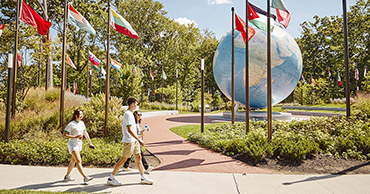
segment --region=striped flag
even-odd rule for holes
[[[329,81],[331,81],[332,80],[330,68],[329,66],[328,69]]]
[[[88,53],[88,57],[91,63],[92,63],[92,67],[98,72],[99,72],[99,69],[100,61],[94,54],[89,51]]]
[[[118,62],[112,59],[111,60],[111,65],[114,69],[119,70],[120,69],[122,65]]]
[[[302,82],[303,80],[303,85],[305,85],[306,84],[303,74],[301,74]]]
[[[76,69],[76,67],[73,62],[67,54],[66,56],[66,60],[69,65],[75,69]]]
[[[79,29],[85,30],[86,31],[93,35],[96,35],[96,33],[94,29],[86,19],[73,7],[71,3],[68,3],[68,23],[73,25]]]
[[[285,3],[281,0],[272,0],[271,6],[272,8],[276,8],[276,11],[278,18],[279,23],[283,25],[286,29],[287,28],[291,18],[290,14],[288,10],[285,5]]]
[[[150,69],[150,75],[152,79],[152,81],[154,81],[154,77],[152,71]]]
[[[358,80],[359,80],[359,72],[356,66],[355,69],[355,79]]]
[[[267,12],[250,3],[249,2],[248,9],[249,13],[248,20],[258,28],[262,30],[267,31]],[[271,32],[274,28],[274,24],[276,20],[276,16],[272,14],[270,14],[270,30]],[[257,15],[258,17],[255,16]]]
[[[137,75],[137,71],[135,65],[133,65],[133,71],[135,74],[136,75]]]
[[[4,24],[0,24],[0,37],[2,33],[5,25]]]
[[[342,85],[341,76],[340,78],[340,73],[338,71],[338,83],[340,87]]]
[[[117,13],[111,8],[111,17],[110,22],[111,20],[110,26],[115,30],[118,32],[130,37],[137,40],[138,39],[138,35],[133,29],[129,23],[120,15]]]
[[[311,83],[316,86],[317,84],[311,75]]]

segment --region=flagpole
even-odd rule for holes
[[[201,133],[205,132],[204,131],[204,58],[202,58],[201,61]]]
[[[62,71],[61,80],[62,78],[61,83],[60,90],[61,88],[60,105],[60,123],[59,127],[62,128],[63,126],[64,107],[64,102],[65,84],[65,76],[66,72],[65,65],[66,45],[66,40],[67,22],[67,13],[68,15],[67,8],[68,10],[67,3],[68,5],[67,0],[65,0],[64,3],[65,8],[64,9],[64,18],[63,33],[62,60],[62,64],[61,69]]]
[[[268,140],[271,141],[272,135],[272,94],[271,75],[271,43],[270,18],[270,0],[267,0],[267,13],[268,11],[267,18],[267,90],[268,100],[267,98],[268,108]]]
[[[11,113],[11,104],[12,86],[12,79],[13,73],[12,75],[13,57],[13,53],[11,52],[9,52],[8,57],[8,69],[7,88],[7,93],[6,112],[6,116],[5,135],[5,142],[9,142],[10,138],[10,131]]]
[[[143,81],[141,81],[141,102],[143,102]]]
[[[337,71],[338,75],[337,82],[337,98],[339,98],[339,71]]]
[[[118,83],[118,70],[116,70],[116,81],[115,94],[116,98],[117,97],[117,93]]]
[[[90,91],[89,89],[90,95],[89,95],[91,98],[92,86],[92,70],[91,68],[89,74],[90,72]]]
[[[132,71],[132,87],[131,96],[134,96],[134,78],[135,74],[133,70]],[[133,65],[134,67],[134,64]],[[132,67],[132,69],[133,69],[133,68]]]
[[[235,93],[234,89],[235,85],[234,74],[234,42],[234,24],[235,21],[234,16],[234,7],[231,8],[232,14],[232,65],[231,63],[232,69],[231,73],[232,83],[231,89],[232,97],[231,110],[232,120],[232,124],[236,123],[235,122],[235,112],[234,108],[235,104],[234,105],[235,97]]]
[[[328,102],[330,105],[330,82],[331,80],[330,79],[331,75],[329,75],[328,84]],[[328,68],[329,70],[330,73],[330,68]]]
[[[107,52],[106,73],[106,90],[105,109],[105,135],[107,138],[108,134],[108,127],[107,129],[108,121],[108,109],[109,99],[110,79],[109,81],[110,75],[110,56],[109,52],[110,42],[110,20],[111,14],[110,16],[111,8],[110,0],[108,0],[108,17],[107,36]]]
[[[164,80],[163,76],[164,76],[163,72],[164,68],[163,70],[163,64],[162,67],[162,77],[161,75],[162,81],[162,90],[161,99],[161,103],[163,103],[163,90],[164,84]]]
[[[349,60],[348,41],[348,28],[347,13],[347,9],[346,0],[343,0],[343,23],[344,41],[344,52],[345,70],[345,77],[346,75],[345,81],[346,103],[346,115],[348,119],[350,116],[350,92],[349,67]]]
[[[245,86],[246,102],[245,106],[246,110],[246,133],[250,132],[249,131],[249,34],[248,27],[249,29],[248,18],[249,14],[248,9],[248,0],[246,0],[246,30],[245,28],[246,34],[246,49],[245,54],[246,58],[245,75]]]
[[[86,88],[86,98],[89,98],[89,64],[88,66],[89,61],[87,58],[87,65],[86,63],[87,69],[87,73]]]
[[[366,70],[367,70],[367,66],[366,65],[364,75],[366,79],[365,86],[365,92],[367,92],[367,85],[368,79],[366,73],[367,73]]]
[[[20,6],[20,1],[22,0],[17,0],[16,20],[15,39],[14,46],[13,65],[13,72],[12,83],[13,87],[12,92],[12,97],[11,116],[12,120],[15,116],[16,100],[16,83],[17,69],[17,65],[18,47],[18,36],[19,24]]]
[[[178,110],[178,70],[176,67],[176,110]]]

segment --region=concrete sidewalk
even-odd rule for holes
[[[140,177],[138,171],[124,172],[118,172],[117,179],[124,185],[116,187],[108,186],[105,181],[113,169],[95,168],[84,168],[86,173],[95,177],[88,185],[83,184],[82,177],[75,168],[72,172],[71,176],[77,179],[73,182],[63,182],[62,180],[67,168],[30,166],[0,165],[0,189],[17,189],[28,190],[61,191],[78,192],[83,191],[95,193],[116,193],[139,194],[219,194],[244,194],[248,193],[255,194],[278,193],[285,194],[289,193],[296,194],[300,193],[311,194],[355,194],[366,194],[370,193],[370,188],[368,185],[370,181],[370,175],[295,175],[273,174],[247,174],[245,175],[233,173],[206,173],[163,171],[158,171],[154,170],[148,177],[155,181],[154,185],[141,185],[139,182]]]

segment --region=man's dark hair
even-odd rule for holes
[[[139,104],[139,102],[136,98],[131,96],[131,97],[128,98],[127,103],[129,107],[132,103],[138,102]]]

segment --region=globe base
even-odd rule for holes
[[[267,121],[268,117],[267,112],[265,111],[250,111],[249,114],[249,119],[258,121],[263,120]],[[272,120],[276,120],[274,119],[281,120],[291,120],[292,116],[292,114],[291,113],[279,112],[272,112]],[[236,121],[245,121],[246,115],[245,111],[237,111],[234,116]],[[232,115],[231,112],[224,112],[223,114],[223,118],[230,119],[231,119]]]

